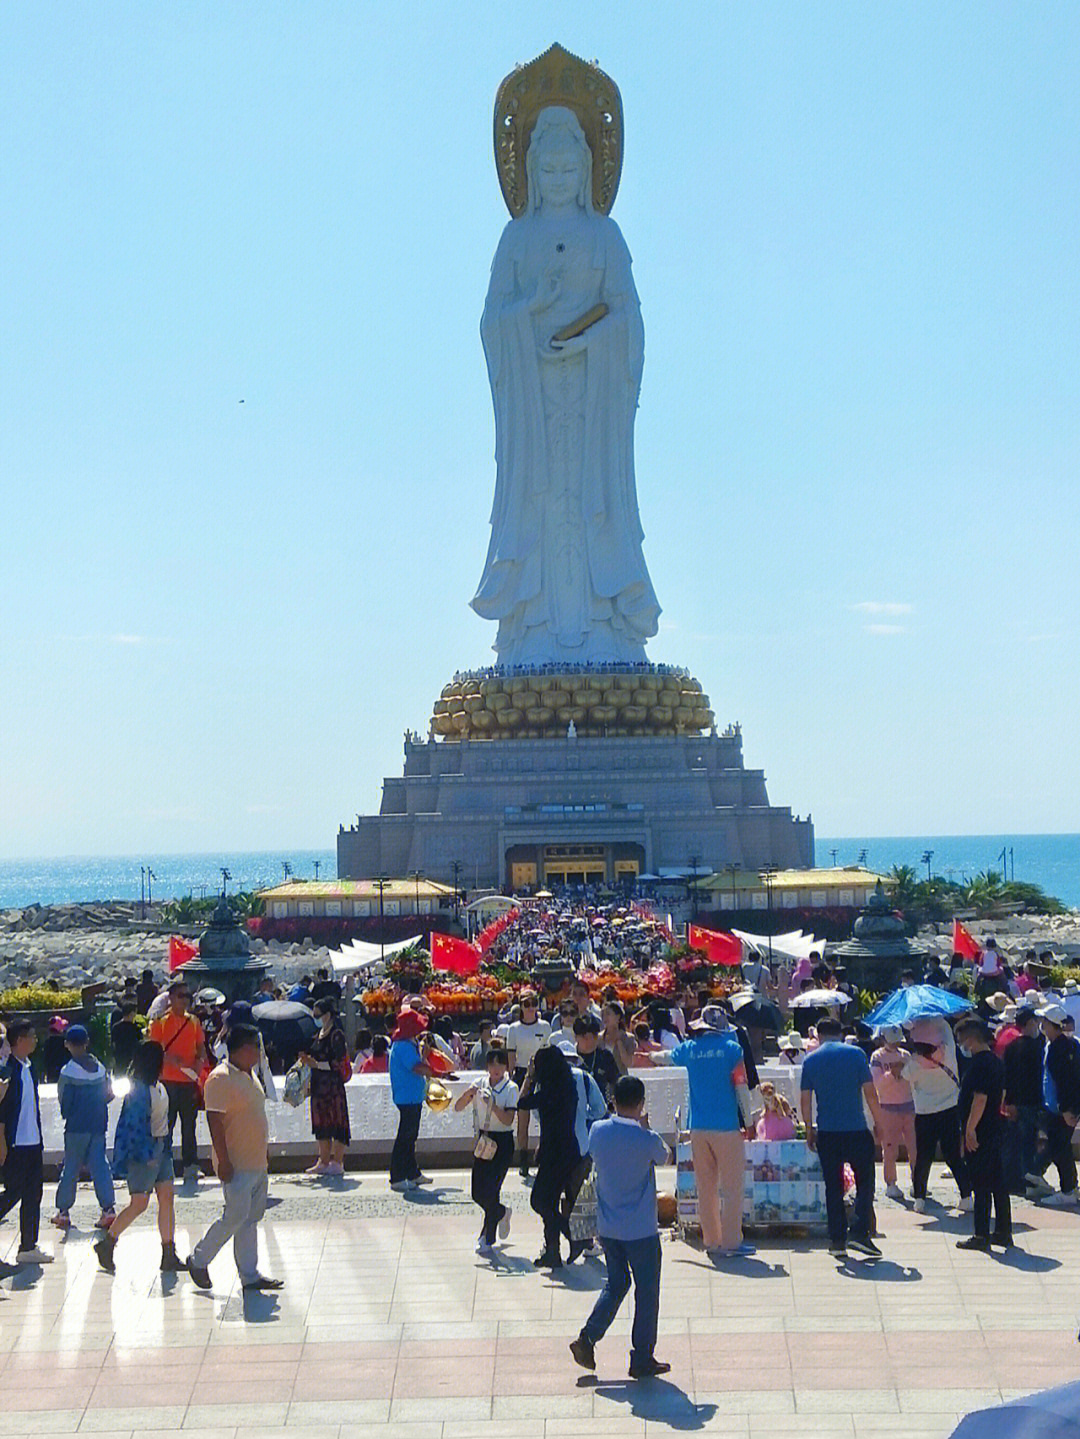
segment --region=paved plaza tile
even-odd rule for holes
[[[531,1265],[541,1237],[520,1180],[507,1183],[515,1217],[510,1242],[491,1263],[473,1254],[477,1213],[469,1201],[467,1174],[441,1173],[435,1191],[414,1199],[389,1194],[384,1176],[364,1174],[322,1183],[277,1176],[263,1234],[263,1268],[287,1280],[280,1295],[242,1294],[228,1252],[213,1263],[213,1291],[203,1294],[184,1276],[160,1276],[154,1224],[142,1219],[118,1245],[116,1277],[100,1274],[91,1247],[92,1206],[81,1196],[70,1236],[52,1240],[57,1263],[21,1274],[0,1289],[0,1439],[44,1434],[153,1439],[167,1432],[198,1439],[572,1439],[699,1433],[748,1439],[796,1435],[851,1439],[945,1439],[963,1412],[1078,1378],[1080,1216],[1017,1205],[1019,1247],[1005,1256],[965,1254],[954,1245],[970,1225],[954,1209],[933,1207],[922,1216],[884,1200],[878,1207],[885,1259],[875,1265],[831,1260],[820,1240],[765,1239],[755,1256],[715,1268],[695,1246],[665,1238],[659,1354],[673,1365],[670,1376],[637,1384],[626,1375],[630,1313],[623,1313],[599,1349],[596,1375],[579,1371],[566,1351],[601,1285],[602,1266],[588,1259],[554,1276]],[[219,1210],[219,1190],[208,1182],[177,1201],[182,1252]],[[15,1247],[10,1224],[0,1234],[0,1254]],[[956,1193],[937,1176],[940,1198]]]

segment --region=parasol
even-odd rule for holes
[[[1075,1382],[1008,1402],[1002,1405],[969,1413],[952,1433],[951,1439],[1080,1439],[1080,1383]]]
[[[308,1007],[294,1001],[267,1001],[252,1006],[252,1016],[259,1029],[267,1048],[272,1049],[285,1068],[289,1068],[304,1045],[312,1039],[317,1032],[318,1026]]]
[[[840,990],[818,989],[812,989],[798,995],[790,1001],[790,1008],[824,1008],[838,1006],[845,1006],[852,1002],[852,997]]]
[[[739,1024],[745,1027],[769,1030],[778,1034],[784,1027],[782,1015],[776,1004],[764,998],[754,990],[745,990],[729,996],[729,1003],[738,1020]]]
[[[900,988],[891,993],[869,1012],[865,1021],[871,1028],[878,1029],[886,1025],[903,1025],[915,1019],[938,1016],[950,1017],[971,1010],[971,1000],[932,985],[920,984]]]

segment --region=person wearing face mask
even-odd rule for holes
[[[956,1026],[956,1040],[968,1059],[960,1084],[959,1107],[962,1151],[968,1176],[974,1190],[974,1234],[957,1242],[957,1249],[987,1251],[993,1244],[1008,1248],[1012,1245],[1011,1205],[1002,1159],[1004,1124],[1001,1110],[1005,1086],[1005,1065],[992,1049],[992,1033],[984,1021],[970,1016]],[[991,1232],[991,1206],[996,1218]]]
[[[342,1175],[344,1154],[351,1137],[347,1098],[345,1088],[345,1075],[351,1068],[345,1036],[336,1022],[336,1011],[332,999],[319,999],[313,1007],[313,1013],[321,1028],[300,1057],[311,1070],[311,1116],[313,1132],[318,1145],[319,1159],[307,1173],[317,1177]]]

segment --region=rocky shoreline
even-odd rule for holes
[[[30,982],[54,981],[62,988],[76,989],[100,982],[116,985],[150,967],[159,978],[167,972],[169,934],[196,932],[164,924],[160,906],[148,905],[143,919],[141,906],[130,902],[104,902],[99,903],[25,907],[0,911],[0,990]],[[315,945],[310,939],[293,944],[251,939],[251,954],[270,960],[273,978],[292,981],[315,968],[329,964],[329,948]]]
[[[144,919],[139,906],[128,901],[31,907],[0,911],[0,990],[24,983],[52,980],[66,989],[102,982],[115,986],[149,967],[160,977],[168,970],[168,938],[176,929],[165,924],[159,906],[147,906]],[[1059,963],[1080,964],[1080,910],[1056,916],[1020,915],[965,923],[977,940],[994,933],[1005,956],[1020,961],[1026,949],[1052,950]],[[329,964],[330,950],[307,939],[297,944],[251,939],[251,954],[269,960],[273,978],[291,982],[315,968]],[[951,925],[924,926],[917,937],[925,946],[945,955],[951,951]]]

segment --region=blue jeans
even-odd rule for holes
[[[606,1283],[582,1331],[592,1344],[598,1342],[608,1330],[629,1290],[632,1276],[635,1290],[635,1302],[631,1344],[631,1362],[649,1361],[653,1356],[657,1335],[660,1288],[661,1252],[659,1235],[628,1241],[599,1236],[605,1255],[607,1272]]]
[[[65,1131],[64,1160],[57,1189],[56,1202],[58,1211],[66,1213],[74,1202],[80,1173],[84,1165],[88,1167],[98,1202],[103,1211],[113,1210],[115,1202],[115,1194],[111,1170],[107,1159],[105,1134],[73,1133]]]
[[[1021,1196],[1025,1194],[1025,1175],[1036,1172],[1038,1163],[1037,1146],[1041,1110],[1039,1106],[1024,1105],[1017,1106],[1016,1118],[1007,1121],[1003,1150],[1003,1158],[1007,1183],[1010,1191]]]
[[[190,1264],[205,1269],[231,1237],[237,1269],[242,1283],[250,1283],[258,1278],[258,1263],[257,1226],[265,1211],[268,1194],[268,1173],[263,1171],[237,1171],[228,1183],[223,1183],[224,1209],[222,1216],[211,1225],[191,1253]]]

